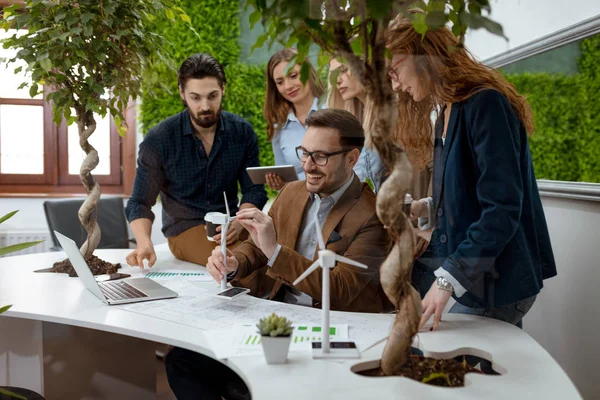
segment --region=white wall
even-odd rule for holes
[[[482,29],[467,33],[466,44],[476,57],[483,60],[569,26],[596,15],[600,14],[600,0],[571,0],[567,2],[560,0],[490,0],[492,12],[491,18],[500,23],[503,27],[505,35],[509,40],[493,35]]]
[[[597,394],[600,389],[600,369],[598,365],[600,350],[598,340],[600,336],[600,257],[598,253],[600,246],[600,202],[596,202],[551,198],[543,198],[543,202],[558,270],[557,276],[544,282],[544,287],[533,307],[524,319],[524,329],[542,345],[558,362],[574,382],[584,399],[598,399]]]

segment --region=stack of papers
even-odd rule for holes
[[[294,305],[256,298],[249,295],[242,295],[230,300],[219,298],[215,295],[219,290],[216,284],[213,290],[197,286],[192,282],[181,279],[173,279],[161,283],[168,288],[177,292],[179,297],[171,299],[127,304],[116,306],[122,309],[169,321],[175,323],[190,326],[202,330],[217,356],[221,358],[250,354],[263,351],[258,338],[245,343],[251,335],[256,336],[256,322],[272,313],[289,318],[296,327],[291,349],[303,351],[310,350],[312,342],[319,332],[313,329],[321,326],[321,310],[309,307]],[[360,351],[387,337],[396,315],[379,315],[375,318],[367,318],[361,313],[334,313],[330,315],[331,327],[335,328],[333,341],[354,341]]]

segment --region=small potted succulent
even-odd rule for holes
[[[269,316],[260,320],[257,325],[258,331],[261,335],[261,341],[263,350],[267,364],[282,364],[286,363],[293,329],[292,322],[284,317],[280,317],[274,313]]]

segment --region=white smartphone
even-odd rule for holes
[[[233,287],[225,290],[221,292],[217,293],[217,296],[221,298],[228,299],[232,299],[236,297],[247,293],[250,292],[250,289],[238,287]]]

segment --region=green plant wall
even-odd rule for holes
[[[247,65],[240,62],[241,49],[238,43],[240,35],[240,4],[238,0],[184,0],[182,6],[191,18],[192,25],[199,35],[197,36],[182,23],[157,24],[155,31],[165,36],[170,50],[176,61],[177,67],[191,54],[202,52],[209,53],[224,65],[227,79],[223,109],[238,114],[250,122],[258,136],[260,147],[260,165],[271,165],[275,162],[271,147],[266,138],[266,125],[262,110],[266,85],[263,65]],[[141,98],[140,118],[144,135],[151,128],[162,120],[183,110],[178,93],[176,72],[165,67],[154,71],[160,78],[162,86],[144,86]]]
[[[600,183],[600,104],[598,100],[600,96],[600,35],[581,41],[581,55],[578,61],[579,73],[574,75],[539,73],[506,74],[507,79],[514,84],[519,92],[527,97],[533,109],[535,129],[534,135],[529,139],[537,179],[544,179]]]

